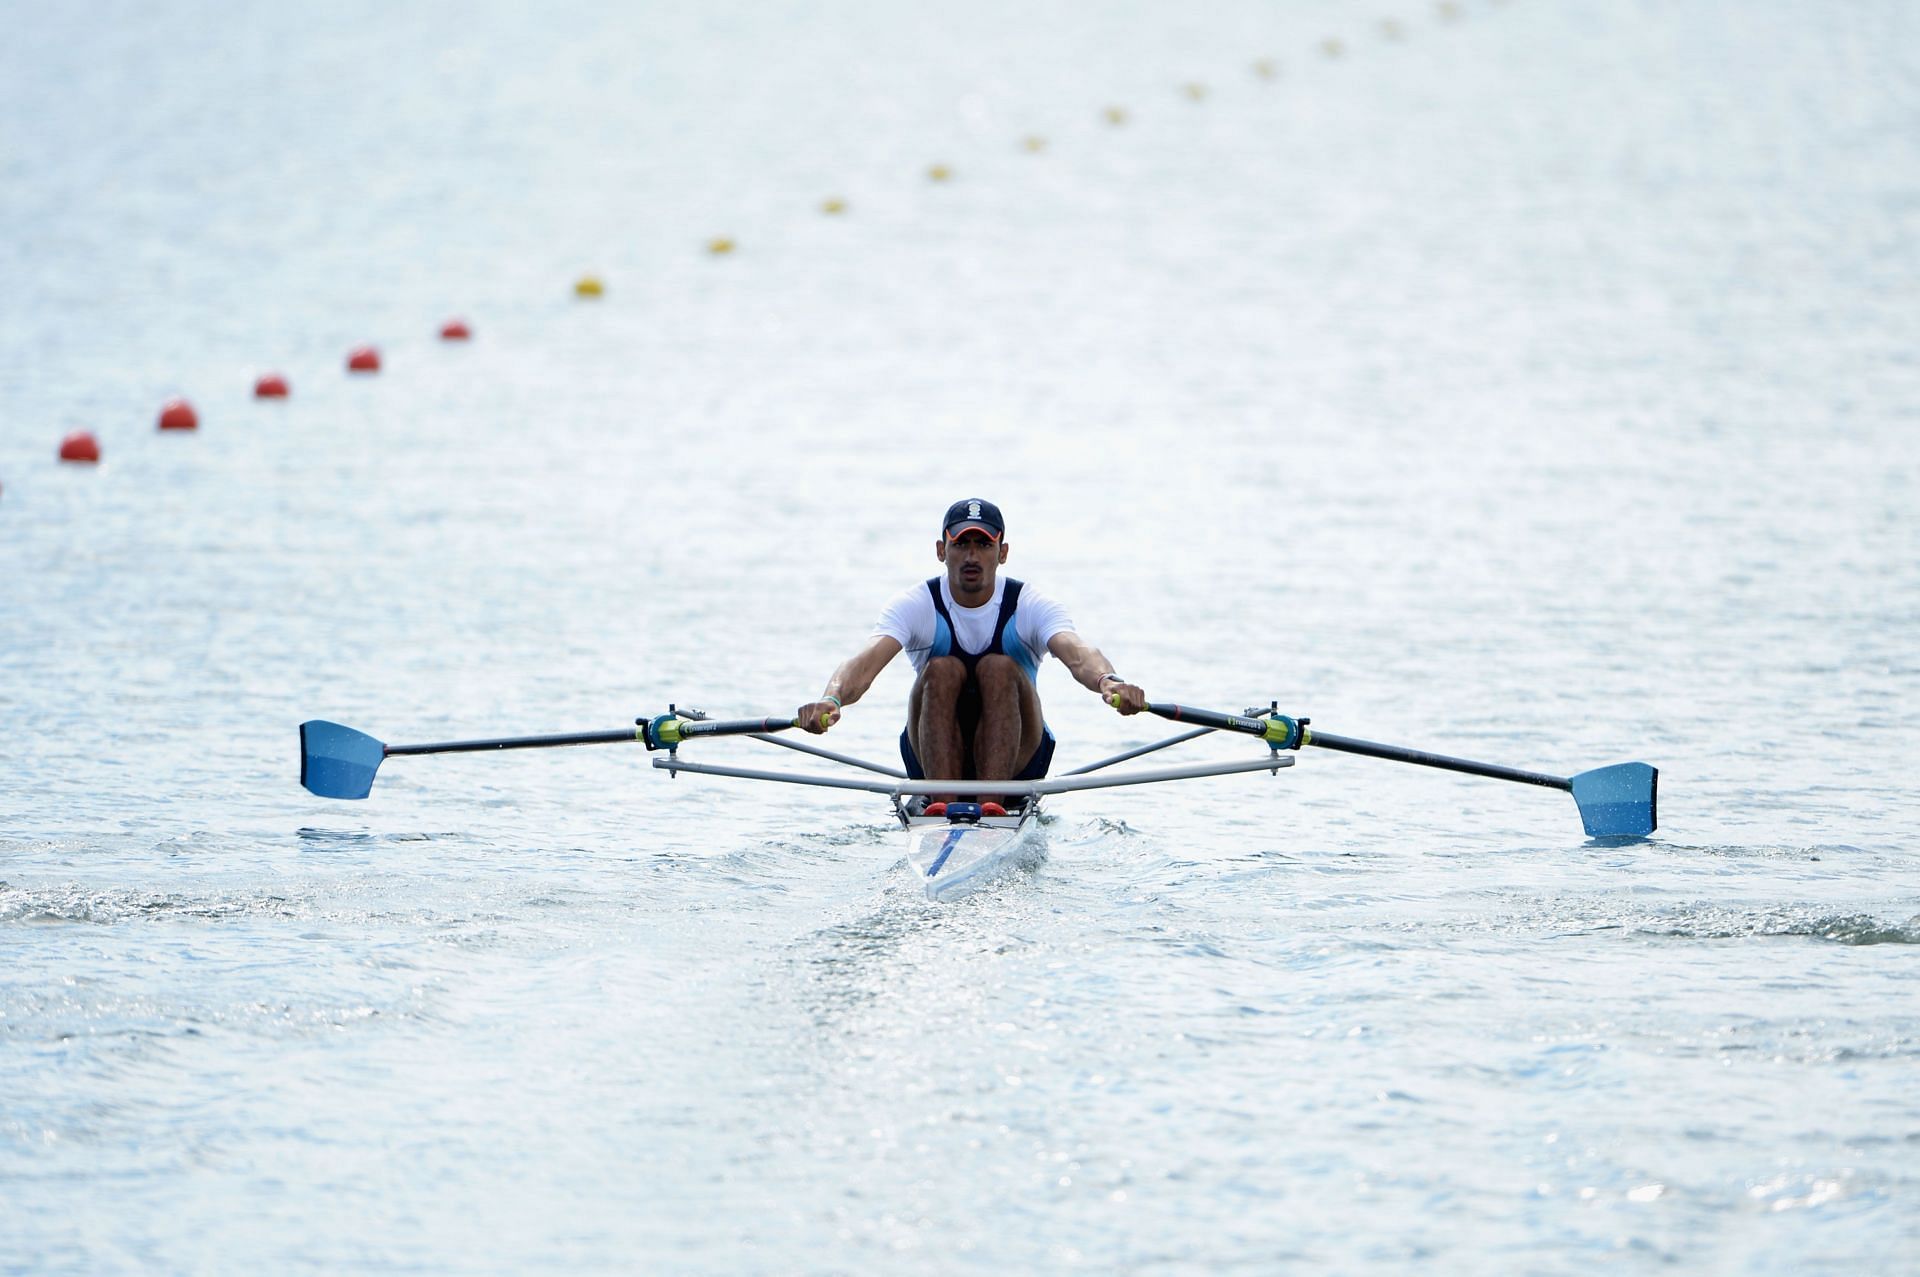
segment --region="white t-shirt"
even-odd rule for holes
[[[1047,655],[1047,645],[1056,634],[1076,628],[1063,606],[1024,583],[1012,619],[1013,623],[1004,650],[1032,679]],[[875,624],[873,634],[890,636],[901,644],[919,673],[934,655],[942,626],[925,582],[921,582],[898,594],[886,605]],[[992,598],[982,606],[970,608],[956,604],[944,575],[938,584],[955,632],[952,638],[967,653],[983,652],[991,643],[1007,580],[997,576]]]

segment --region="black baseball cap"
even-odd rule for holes
[[[996,543],[1004,537],[1005,525],[999,508],[991,502],[978,498],[958,500],[949,507],[943,521],[943,531],[946,539],[950,542],[966,531],[975,529],[983,531]]]

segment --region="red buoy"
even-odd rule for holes
[[[285,377],[277,373],[269,373],[258,378],[255,384],[254,393],[256,398],[287,398],[290,393],[289,383]]]
[[[158,420],[158,428],[162,430],[195,430],[198,424],[197,414],[189,402],[181,397],[166,401],[162,408]]]
[[[58,454],[61,461],[83,463],[97,463],[102,455],[98,441],[94,435],[85,431],[76,431],[68,435],[61,441]]]
[[[347,368],[350,372],[363,373],[371,373],[379,371],[381,366],[381,358],[376,348],[370,345],[362,345],[350,351],[347,360]]]
[[[439,335],[443,340],[454,341],[463,341],[471,338],[471,331],[469,325],[462,319],[455,318],[449,320],[441,327]]]

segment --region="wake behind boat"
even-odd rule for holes
[[[1275,773],[1294,764],[1294,752],[1307,745],[1467,774],[1564,790],[1573,796],[1589,836],[1606,840],[1644,838],[1657,827],[1657,769],[1639,761],[1598,768],[1566,778],[1318,732],[1305,719],[1280,714],[1275,707],[1232,714],[1178,705],[1147,704],[1147,712],[1192,726],[1190,731],[1089,763],[1058,777],[1035,780],[914,780],[901,770],[776,735],[798,725],[792,718],[718,720],[670,706],[666,714],[637,719],[633,728],[575,734],[482,739],[414,745],[387,745],[366,733],[321,719],[301,724],[301,784],[317,796],[341,799],[366,799],[380,765],[389,756],[637,742],[659,753],[651,765],[666,772],[864,792],[886,796],[907,839],[906,858],[928,898],[951,900],[992,882],[1035,854],[1041,803],[1048,795],[1259,772]],[[850,771],[828,776],[683,760],[679,750],[690,741],[719,736],[744,736],[842,765]],[[1263,755],[1238,761],[1110,772],[1108,768],[1219,731],[1255,736],[1267,747]]]

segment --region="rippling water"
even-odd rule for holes
[[[0,1270],[1337,1270],[1902,1270],[1920,1237],[1915,763],[1919,763],[1920,23],[1908,6],[1532,0],[1381,11],[1243,2],[1220,6],[591,5],[261,8],[229,21],[175,3],[20,14],[0,55],[0,1064]],[[915,897],[881,802],[654,775],[630,748],[392,760],[368,804],[323,804],[296,787],[296,723],[327,716],[396,741],[614,727],[669,703],[759,715],[810,697],[894,589],[928,573],[938,511],[977,490],[1007,510],[1012,560],[1154,697],[1232,708],[1272,700],[1328,729],[1564,773],[1637,756],[1662,767],[1661,832],[1624,847],[1587,843],[1563,795],[1309,751],[1286,773],[1056,800],[1037,869],[946,907]],[[1109,715],[1053,668],[1042,681],[1067,766],[1158,735]],[[902,661],[833,736],[842,749],[887,758],[908,684]],[[54,465],[57,437],[86,426],[106,448],[97,470]],[[176,392],[201,407],[197,435],[159,437],[151,417]],[[388,355],[378,378],[347,379],[343,351],[371,339]],[[269,367],[294,381],[284,405],[247,398]],[[469,348],[432,340],[452,312],[476,325]],[[786,765],[750,742],[700,756]],[[608,280],[599,304],[569,295],[586,270]]]

